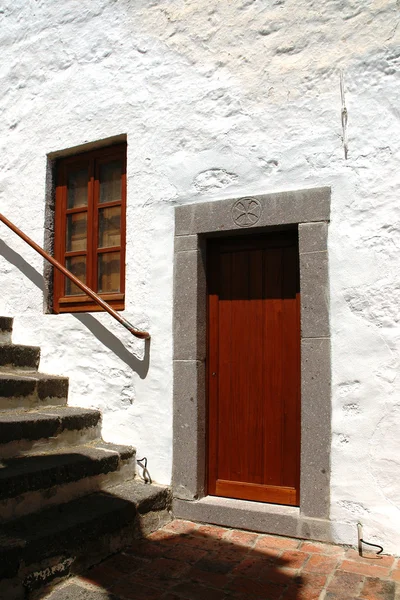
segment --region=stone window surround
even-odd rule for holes
[[[331,190],[326,187],[184,205],[176,208],[175,221],[173,356],[174,373],[173,446],[173,510],[176,517],[277,534],[332,541],[329,517],[330,495],[331,387],[328,264],[327,241]],[[210,496],[205,496],[206,460],[206,283],[205,258],[207,238],[217,235],[232,235],[264,232],[298,226],[299,240],[301,308],[301,461],[300,508]],[[239,215],[235,207],[239,200],[247,206],[254,201],[252,214]]]

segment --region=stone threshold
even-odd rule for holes
[[[347,523],[334,523],[328,519],[318,519],[303,515],[298,507],[269,504],[257,502],[212,496],[206,496],[198,500],[189,501],[176,498],[173,501],[173,510],[174,518],[213,524],[227,527],[291,537],[332,543],[337,542],[339,530],[340,536],[347,535],[351,539],[354,527]]]

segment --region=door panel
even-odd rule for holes
[[[210,243],[208,249],[208,386],[209,409],[208,489],[208,494],[295,505],[299,503],[300,393],[300,354],[299,279],[297,237],[295,232],[254,238],[232,239]]]

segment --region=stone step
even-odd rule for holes
[[[135,450],[131,447],[115,445],[100,441],[90,445],[72,446],[59,451],[44,453],[34,453],[19,457],[0,460],[0,518],[0,522],[5,522],[42,509],[50,505],[66,502],[110,485],[116,485],[135,476]]]
[[[40,348],[35,346],[27,346],[16,344],[2,344],[0,347],[0,366],[4,366],[34,369],[38,368],[40,357]]]
[[[147,485],[135,480],[70,502],[47,509],[37,514],[28,516],[0,526],[0,597],[21,600],[48,583],[74,573],[78,573],[121,549],[136,539],[157,529],[171,520],[170,513],[171,499],[169,489],[163,486]]]
[[[9,317],[0,317],[0,344],[10,344],[11,342],[12,331],[13,323],[13,319]]]
[[[100,428],[101,416],[100,411],[66,406],[62,407],[42,408],[28,412],[19,412],[15,410],[6,412],[0,412],[0,458],[8,458],[25,455],[34,452],[47,452],[70,446],[76,446],[99,438],[101,434]]]
[[[39,405],[63,405],[67,403],[68,389],[68,378],[45,374],[34,370],[20,369],[8,367],[0,367],[0,410],[7,410],[15,408],[19,409],[24,408],[33,408]]]

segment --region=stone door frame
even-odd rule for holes
[[[324,187],[184,205],[175,209],[173,353],[174,385],[173,432],[173,509],[176,517],[184,518],[265,532],[331,541],[329,517],[330,499],[331,390],[328,259],[327,243],[331,190]],[[301,311],[301,452],[300,508],[208,496],[205,491],[206,471],[206,264],[206,239],[213,236],[259,233],[298,226],[299,238]]]

